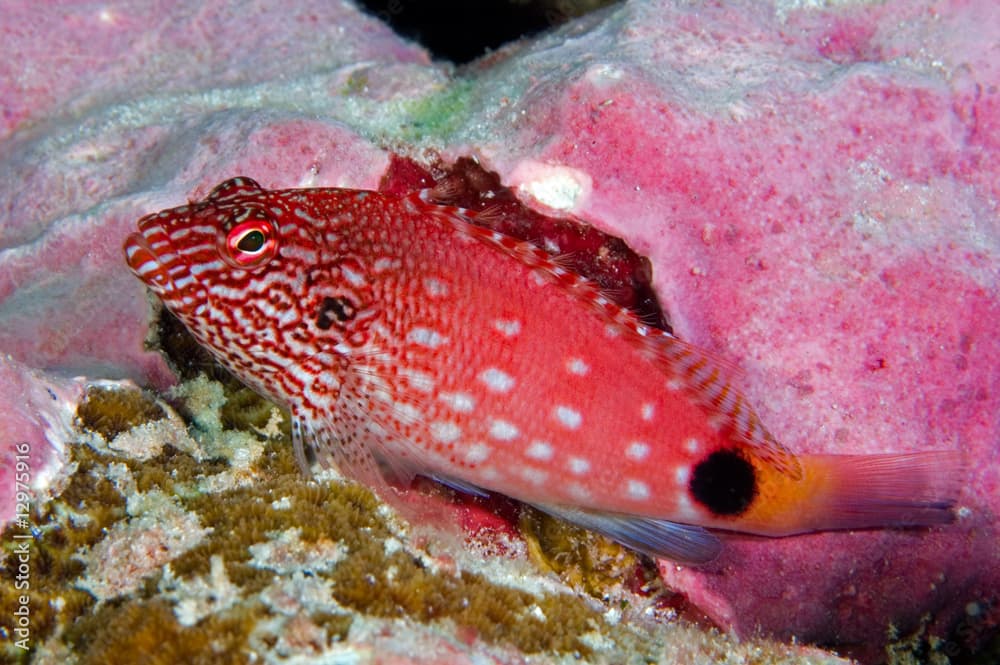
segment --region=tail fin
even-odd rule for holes
[[[951,522],[955,518],[952,509],[960,493],[965,467],[962,455],[956,451],[932,451],[920,453],[879,455],[802,455],[806,478],[815,478],[817,490],[807,501],[808,506],[802,513],[801,531],[938,525]]]

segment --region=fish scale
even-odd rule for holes
[[[128,264],[212,353],[254,390],[290,408],[296,457],[304,468],[314,459],[385,493],[421,474],[466,491],[502,493],[606,535],[646,553],[694,563],[711,560],[721,547],[714,529],[778,536],[817,530],[948,523],[962,471],[960,455],[947,451],[866,456],[796,455],[774,440],[722,364],[703,351],[643,322],[542,249],[472,223],[479,213],[433,203],[431,190],[402,196],[347,189],[265,190],[247,177],[221,183],[204,200],[144,217],[124,244]]]

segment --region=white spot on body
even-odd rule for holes
[[[584,486],[577,482],[572,482],[567,484],[567,491],[574,500],[581,501],[588,501],[591,497],[591,492]]]
[[[626,482],[626,493],[630,498],[638,500],[644,500],[649,498],[650,494],[649,487],[644,482],[634,479],[628,479]]]
[[[479,374],[478,378],[494,392],[505,393],[511,390],[515,383],[514,379],[508,374],[497,368],[488,368]]]
[[[431,435],[434,439],[442,443],[451,443],[457,440],[461,436],[462,432],[461,428],[455,423],[448,421],[435,421],[430,424]]]
[[[514,337],[520,333],[521,329],[521,322],[513,319],[498,319],[493,322],[493,327],[502,334],[507,337]]]
[[[575,430],[579,428],[582,422],[582,417],[579,412],[567,406],[559,405],[554,409],[554,415],[561,424],[568,429]]]
[[[568,467],[571,473],[578,475],[584,474],[590,470],[591,466],[588,460],[579,457],[571,456],[568,461]]]
[[[465,455],[465,461],[470,464],[478,464],[484,461],[488,458],[491,451],[490,447],[482,443],[476,443],[469,446],[469,447]]]
[[[666,383],[666,387],[671,391],[677,392],[683,388],[683,384],[681,380],[677,378],[671,378]]]
[[[537,460],[544,461],[550,460],[553,456],[554,452],[552,446],[548,442],[542,441],[532,441],[526,451],[527,456]]]
[[[434,349],[444,344],[447,340],[443,335],[431,329],[422,327],[414,327],[407,334],[407,341]]]
[[[469,413],[475,408],[475,400],[471,395],[461,392],[455,392],[453,393],[443,393],[439,394],[439,399],[455,411],[462,413]]]
[[[694,508],[687,494],[683,492],[676,494],[676,500],[675,513],[678,521],[686,521],[695,523],[704,517]]]
[[[383,257],[374,260],[373,267],[374,272],[379,273],[395,269],[399,267],[398,262],[394,259]]]
[[[695,438],[690,438],[685,441],[684,446],[685,450],[693,454],[697,453],[700,449],[701,445],[699,441]]]
[[[502,441],[511,441],[519,435],[519,431],[517,427],[508,421],[502,420],[493,420],[490,427],[490,435],[495,439]]]
[[[605,326],[605,335],[610,338],[617,338],[621,334],[621,330],[619,325],[614,323],[610,323]]]
[[[641,416],[644,421],[651,421],[654,415],[655,411],[654,403],[646,402],[641,405]]]
[[[637,461],[641,461],[647,458],[651,450],[650,446],[647,443],[639,441],[632,441],[626,450],[626,456],[631,459]]]
[[[546,481],[549,475],[546,471],[532,467],[523,467],[520,471],[522,478],[534,485],[540,485]]]
[[[185,275],[174,280],[173,283],[174,288],[178,290],[182,289],[186,287],[195,281],[194,278],[189,275]]]
[[[418,370],[406,368],[401,368],[398,373],[409,380],[411,386],[415,389],[421,392],[430,392],[434,389],[435,381],[431,375],[425,372]]]
[[[440,297],[448,295],[448,285],[440,279],[429,277],[423,280],[424,287],[428,294],[433,297]]]
[[[348,282],[355,286],[365,286],[365,276],[360,273],[350,269],[346,266],[342,265],[340,268],[340,272]]]
[[[394,402],[393,407],[394,412],[403,422],[410,423],[415,423],[422,419],[422,411],[413,405],[405,402]]]
[[[319,221],[308,213],[302,208],[297,207],[292,210],[293,215],[299,218],[304,220],[314,226],[319,225]]]
[[[680,466],[675,469],[674,474],[675,480],[679,486],[686,486],[689,480],[690,476],[690,468],[686,466]]]
[[[589,365],[583,360],[579,358],[571,358],[567,360],[566,367],[571,374],[582,376],[586,375],[590,369]]]

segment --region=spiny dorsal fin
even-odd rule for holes
[[[797,457],[775,439],[763,424],[745,396],[736,386],[724,364],[717,361],[707,352],[693,345],[659,331],[652,331],[646,335],[646,354],[664,370],[693,399],[709,412],[710,417],[716,419],[718,426],[739,441],[753,448],[754,454],[794,479],[802,478],[802,467]]]
[[[217,202],[226,201],[240,196],[257,194],[263,191],[260,185],[254,180],[245,176],[237,176],[227,180],[214,187],[205,199]]]

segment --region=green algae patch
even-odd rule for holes
[[[470,80],[458,79],[444,89],[421,98],[403,103],[400,113],[395,140],[414,143],[429,139],[443,141],[456,132],[467,120],[471,96],[476,88]]]

